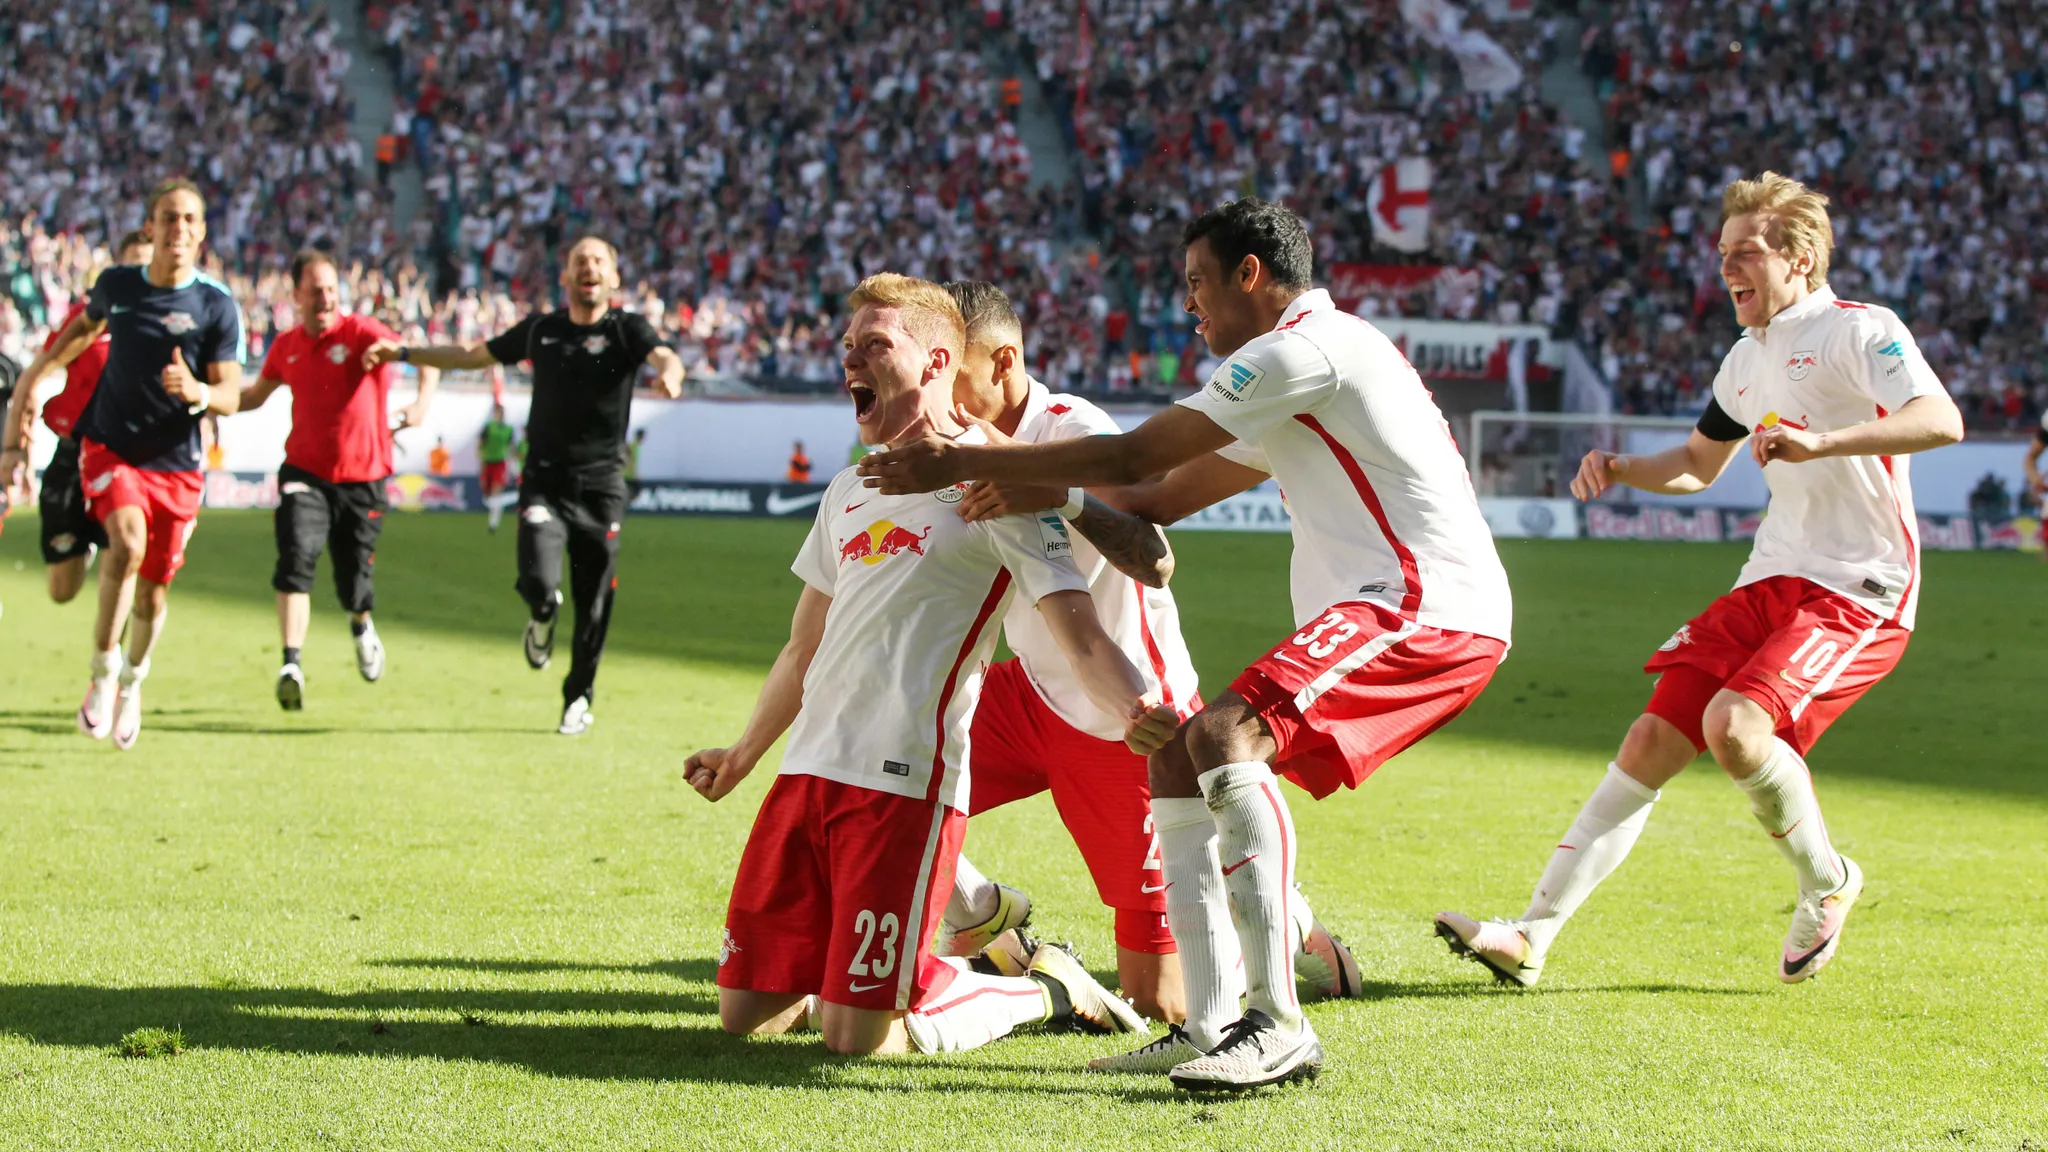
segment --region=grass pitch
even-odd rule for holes
[[[1511,915],[1648,692],[1642,658],[1734,578],[1736,547],[1514,542],[1504,549],[1519,601],[1515,651],[1473,712],[1353,793],[1297,806],[1304,886],[1324,920],[1356,946],[1371,989],[1365,1000],[1311,1007],[1330,1060],[1319,1084],[1238,1099],[1186,1099],[1160,1081],[1082,1075],[1083,1060],[1127,1046],[1115,1038],[1030,1034],[954,1059],[839,1060],[808,1038],[742,1042],[716,1030],[713,976],[728,881],[773,762],[723,805],[704,805],[678,779],[684,754],[736,735],[793,605],[799,524],[639,518],[627,530],[619,611],[590,736],[554,737],[559,668],[536,675],[519,659],[510,531],[487,537],[478,517],[393,517],[380,557],[378,618],[391,655],[384,683],[360,683],[328,588],[318,590],[305,712],[277,710],[269,515],[207,512],[175,593],[139,748],[125,756],[74,731],[91,609],[44,600],[31,516],[14,519],[0,552],[0,1148],[873,1148],[2040,1149],[2048,1145],[2048,785],[2037,731],[2048,660],[2044,570],[2014,555],[1931,555],[1920,632],[1901,668],[1835,727],[1812,757],[1836,841],[1864,865],[1870,883],[1837,962],[1814,984],[1781,988],[1772,965],[1795,893],[1735,789],[1705,760],[1669,788],[1633,858],[1591,901],[1556,947],[1537,991],[1500,990],[1429,935],[1435,910]],[[1205,684],[1219,685],[1290,626],[1282,537],[1182,534],[1177,592]],[[1043,797],[974,820],[967,847],[987,872],[1031,890],[1046,934],[1075,939],[1100,972],[1111,965],[1110,921]]]

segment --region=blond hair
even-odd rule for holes
[[[957,356],[965,349],[966,325],[958,302],[945,288],[934,282],[889,272],[882,272],[864,278],[845,299],[850,312],[866,306],[891,307],[903,312],[904,327],[931,347],[946,347]]]
[[[1827,211],[1829,198],[1798,181],[1772,171],[1764,171],[1757,179],[1734,181],[1724,190],[1722,224],[1737,216],[1760,213],[1768,217],[1765,242],[1794,258],[1803,251],[1813,255],[1813,264],[1806,277],[1809,291],[1825,286],[1835,237]]]

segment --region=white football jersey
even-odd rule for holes
[[[1306,624],[1335,602],[1378,602],[1420,625],[1511,640],[1512,606],[1509,586],[1459,451],[1432,396],[1400,351],[1370,323],[1335,308],[1327,292],[1318,288],[1295,299],[1272,332],[1250,341],[1222,363],[1203,390],[1178,402],[1211,418],[1238,440],[1220,454],[1275,476],[1287,501],[1293,523],[1292,596],[1297,623]]]
[[[1179,628],[1177,606],[1169,590],[1148,588],[1113,567],[1077,532],[1073,534],[1074,560],[1087,581],[1103,628],[1145,678],[1148,691],[1160,692],[1162,701],[1185,718],[1197,696],[1197,676]],[[1104,740],[1121,740],[1126,727],[1124,718],[1106,716],[1089,698],[1071,664],[1034,605],[1021,600],[1012,603],[1004,621],[1005,636],[1032,685],[1051,710],[1073,728]],[[1120,433],[1120,426],[1093,404],[1075,396],[1053,393],[1034,379],[1014,438],[1020,442],[1043,443],[1091,435]]]
[[[1903,322],[1888,308],[1843,301],[1825,286],[1760,327],[1748,328],[1726,356],[1713,385],[1713,397],[1730,417],[1753,432],[1778,424],[1816,432],[1840,430],[1886,415],[1918,396],[1943,394],[1943,388]],[[1773,462],[1762,470],[1771,494],[1767,511],[1736,587],[1774,576],[1795,576],[1858,600],[1883,617],[1911,629],[1919,591],[1918,522],[1911,495],[1907,457],[1846,456],[1797,463]]]
[[[833,479],[791,571],[832,599],[820,644],[805,675],[802,708],[792,727],[780,772],[818,776],[887,793],[924,798],[967,812],[970,722],[1012,584],[1025,604],[1061,590],[1086,591],[1064,522],[1056,513],[966,523],[956,513],[965,485],[925,494],[888,496],[863,486],[851,466]],[[977,428],[958,437],[964,443],[986,442]]]

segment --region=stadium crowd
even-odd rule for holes
[[[362,178],[343,77],[349,58],[319,10],[263,0],[227,0],[196,10],[34,1],[0,53],[0,163],[0,347],[21,346],[82,288],[92,248],[129,224],[112,218],[177,155],[206,155],[197,176],[217,201],[210,244],[261,333],[287,317],[279,267],[305,241],[343,253],[350,300],[438,338],[474,337],[551,298],[559,244],[588,229],[619,240],[628,300],[682,351],[692,375],[756,378],[773,387],[836,379],[838,297],[862,274],[885,266],[932,277],[996,279],[1024,304],[1037,374],[1060,387],[1096,392],[1171,392],[1194,383],[1204,358],[1181,303],[1176,245],[1182,221],[1220,197],[1251,192],[1292,202],[1310,218],[1321,261],[1420,262],[1471,269],[1475,292],[1369,291],[1362,313],[1541,323],[1591,350],[1627,412],[1696,410],[1734,333],[1712,247],[1722,183],[1772,163],[1834,195],[1843,227],[1833,280],[1841,293],[1898,308],[1978,425],[2025,425],[2048,403],[2048,265],[2035,236],[2047,222],[2048,80],[2040,66],[2041,34],[2016,6],[1983,6],[1925,22],[1894,0],[1855,20],[1807,1],[1766,9],[1639,0],[1605,8],[1574,47],[1553,18],[1492,23],[1468,14],[1520,67],[1520,78],[1480,93],[1396,5],[1283,0],[1251,9],[1145,0],[1066,5],[808,0],[768,6],[605,0],[560,7],[521,0],[405,0],[370,5],[366,22],[400,82],[394,136],[424,174],[429,216],[401,238],[380,182]],[[1407,256],[1375,243],[1365,205],[1386,163],[1420,153],[1435,163],[1428,250]],[[1022,86],[990,61],[1011,58],[1037,75],[1079,174],[1072,191],[1031,185],[1032,157],[1014,123]],[[1544,63],[1574,49],[1607,110],[1609,153],[1537,93]],[[86,52],[82,29],[110,27],[142,47],[117,58]],[[201,127],[258,141],[263,147],[205,150]]]

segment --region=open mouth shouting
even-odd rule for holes
[[[872,421],[879,411],[878,394],[871,385],[849,381],[847,387],[854,405],[857,424],[865,425]]]
[[[1734,306],[1739,309],[1750,303],[1754,299],[1756,294],[1753,288],[1730,284],[1729,289]]]

